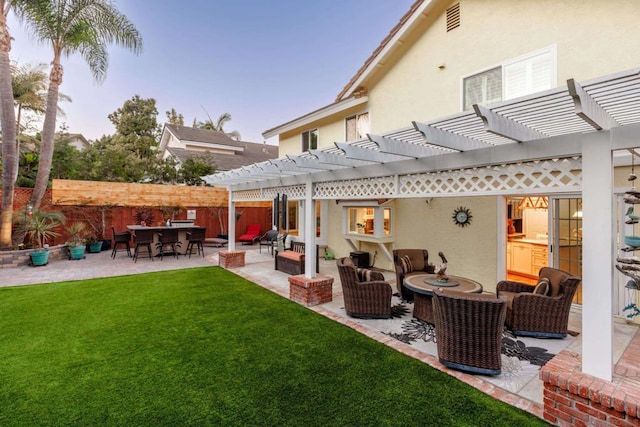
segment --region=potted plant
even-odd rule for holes
[[[24,214],[17,216],[19,223],[18,229],[29,239],[30,243],[34,249],[30,254],[31,260],[33,266],[41,266],[47,264],[49,254],[47,241],[60,235],[55,229],[65,223],[65,217],[61,212],[55,211],[49,211],[33,210],[29,207],[24,210]]]
[[[87,251],[90,253],[98,253],[102,250],[103,241],[97,238],[97,237],[94,232],[89,232],[85,235],[86,245]]]
[[[83,222],[73,222],[66,230],[70,236],[69,240],[67,242],[67,246],[69,247],[70,255],[70,259],[75,260],[83,259],[86,247],[86,238],[85,240],[86,232],[86,224]]]

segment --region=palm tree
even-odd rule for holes
[[[51,46],[53,53],[52,67],[50,72],[46,111],[43,126],[39,165],[31,203],[35,210],[39,207],[47,187],[51,170],[54,144],[59,88],[62,82],[63,72],[60,58],[76,53],[80,54],[86,61],[96,81],[100,82],[104,80],[108,66],[108,55],[107,48],[109,44],[115,44],[129,49],[136,53],[140,53],[142,46],[142,39],[137,29],[109,0],[31,0],[21,2],[21,7],[16,10],[17,16],[40,42]]]
[[[18,66],[17,64],[12,64],[12,86],[14,103],[17,110],[16,125],[16,160],[20,155],[20,144],[21,140],[29,140],[30,138],[22,134],[22,115],[23,111],[30,111],[37,114],[44,114],[46,110],[47,92],[47,75],[44,69],[44,64]],[[71,101],[70,97],[64,94],[59,94],[59,101]],[[64,117],[64,111],[58,107],[58,114]],[[19,166],[16,170],[16,179],[19,172]]]
[[[240,140],[241,137],[238,131],[225,132],[224,129],[224,125],[232,119],[230,113],[224,113],[220,115],[215,124],[206,110],[205,111],[209,119],[203,122],[197,122],[194,118],[194,127],[202,129],[224,132],[228,136],[235,140]]]
[[[12,81],[9,54],[11,47],[11,37],[7,27],[7,18],[9,11],[16,5],[10,0],[0,0],[1,11],[0,17],[0,125],[2,132],[2,138],[5,143],[2,144],[2,159],[3,163],[2,174],[2,196],[0,222],[0,246],[11,246],[11,241],[13,214],[13,205],[15,182],[18,166],[16,146],[13,142],[16,138],[16,124],[13,100]]]
[[[44,70],[45,64],[30,65],[30,64],[19,66],[13,63],[12,68],[12,83],[14,102],[17,109],[16,126],[16,134],[20,135],[23,130],[21,126],[22,111],[29,111],[39,114],[44,114],[46,111],[47,93],[47,86],[48,76]],[[67,95],[60,93],[58,102],[63,101],[71,102],[71,98]],[[61,116],[65,116],[64,112],[59,106],[56,113]]]

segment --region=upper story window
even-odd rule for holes
[[[345,119],[346,137],[346,142],[359,140],[365,138],[368,133],[370,133],[370,124],[368,111],[364,113],[358,114],[352,116]]]
[[[556,67],[556,46],[548,48],[525,55],[503,63],[495,67],[463,78],[463,110],[468,110],[475,104],[485,105],[522,96],[556,87],[557,72]]]
[[[317,149],[318,141],[318,128],[313,130],[307,131],[302,133],[302,153],[311,149]]]

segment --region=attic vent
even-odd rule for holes
[[[447,32],[448,32],[460,26],[460,5],[461,4],[457,3],[446,10],[446,18]]]

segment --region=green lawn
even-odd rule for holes
[[[453,425],[457,426],[546,425],[544,421],[493,399],[451,377],[262,288],[216,266],[91,280],[0,289],[0,426],[69,425],[215,425],[314,426]]]

